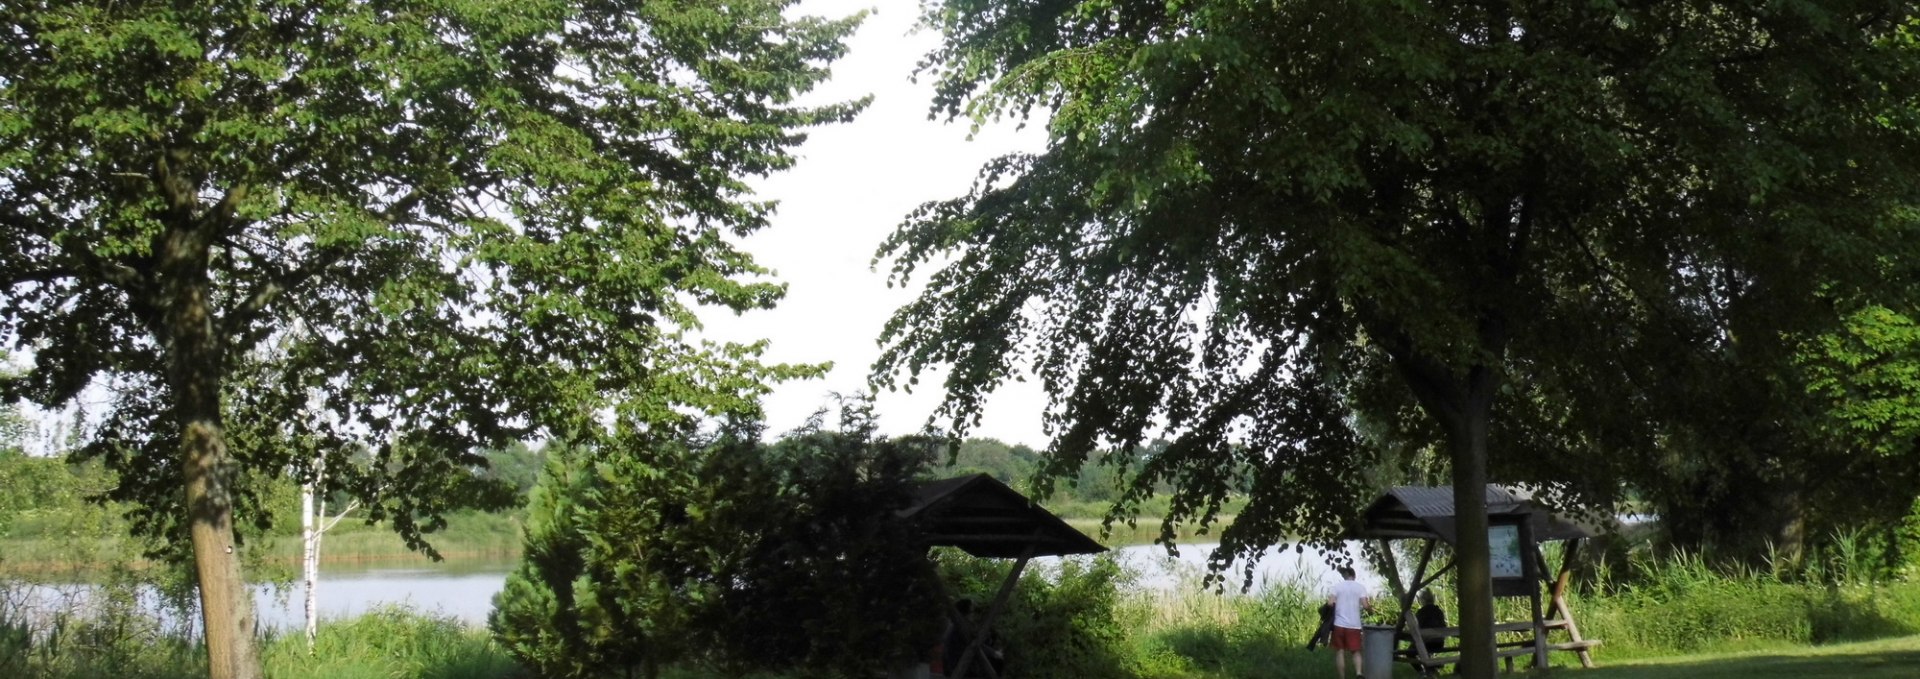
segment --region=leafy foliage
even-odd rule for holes
[[[1143,463],[1115,510],[1124,512],[1164,480],[1175,487],[1165,538],[1177,522],[1212,523],[1229,492],[1251,496],[1212,558],[1217,569],[1279,541],[1330,544],[1360,508],[1369,470],[1390,460],[1361,436],[1382,429],[1444,450],[1457,498],[1465,675],[1490,676],[1492,643],[1480,487],[1490,479],[1542,482],[1556,501],[1614,502],[1634,472],[1670,453],[1660,435],[1721,431],[1683,426],[1716,415],[1715,407],[1675,407],[1658,392],[1698,395],[1729,384],[1701,366],[1776,367],[1794,340],[1835,327],[1844,310],[1872,300],[1911,308],[1920,168],[1920,7],[1910,2],[1552,2],[949,0],[929,4],[924,19],[945,38],[922,66],[936,80],[935,112],[978,120],[1050,110],[1046,152],[991,161],[967,196],[922,205],[881,248],[901,281],[932,265],[925,291],[886,326],[878,379],[907,387],[931,367],[949,368],[944,413],[961,433],[979,417],[983,395],[1006,380],[1034,375],[1051,395],[1049,474],[1068,476],[1101,446],[1131,451],[1162,432],[1171,444]]]
[[[1129,631],[1121,607],[1133,575],[1123,569],[1111,554],[1088,558],[1067,558],[1051,564],[1035,564],[1020,580],[1004,611],[995,619],[995,629],[1008,663],[1006,672],[1012,676],[1043,678],[1104,677],[1131,676],[1130,655],[1125,643]],[[950,550],[937,553],[939,568],[955,595],[974,600],[976,616],[984,614],[1012,564],[1004,560],[978,559]]]
[[[544,676],[583,677],[639,667],[653,673],[676,662],[718,668],[736,676],[755,669],[850,675],[882,668],[930,645],[939,632],[935,619],[906,619],[902,611],[936,610],[937,589],[910,528],[893,514],[908,503],[908,482],[932,452],[927,443],[875,438],[871,420],[858,405],[841,431],[822,431],[817,424],[767,447],[751,440],[751,431],[704,445],[663,445],[633,449],[572,449],[549,457],[547,472],[533,495],[524,558],[497,599],[490,625],[501,645]]]
[[[371,520],[388,520],[417,547],[456,502],[446,491],[483,462],[477,451],[524,436],[579,441],[685,429],[705,415],[752,412],[767,382],[815,372],[815,367],[762,364],[759,345],[714,344],[689,337],[701,305],[740,311],[771,306],[784,291],[729,240],[763,227],[771,206],[749,196],[745,180],[790,166],[804,127],[849,119],[864,102],[800,107],[793,99],[821,80],[857,20],[787,16],[790,0],[397,2],[15,3],[0,10],[0,280],[0,338],[35,353],[29,373],[0,383],[0,398],[62,404],[93,384],[106,390],[111,403],[81,454],[105,461],[121,481],[111,496],[137,505],[136,527],[147,535],[191,536],[207,592],[231,603],[235,616],[213,620],[229,603],[206,607],[213,676],[257,675],[248,645],[240,571],[230,558],[234,523],[261,517],[258,480],[287,473],[312,479],[310,452],[325,454],[329,488],[365,499]],[[372,450],[372,464],[345,464],[359,450]]]
[[[1704,415],[1647,395],[1703,373],[1672,369],[1704,351],[1747,342],[1746,352],[1780,351],[1780,333],[1833,326],[1833,306],[1869,293],[1900,300],[1915,241],[1904,207],[1915,199],[1916,70],[1911,3],[1502,3],[986,2],[958,0],[931,5],[925,19],[947,39],[923,65],[938,81],[937,111],[981,119],[1051,108],[1047,151],[993,161],[968,196],[921,206],[882,249],[902,279],[938,261],[925,293],[889,324],[879,376],[901,385],[931,366],[951,366],[945,412],[961,430],[978,416],[981,395],[1006,379],[1033,373],[1054,396],[1049,472],[1068,474],[1100,446],[1134,449],[1163,427],[1172,445],[1144,462],[1129,504],[1157,481],[1176,483],[1175,520],[1207,521],[1225,493],[1246,488],[1255,501],[1223,535],[1223,551],[1250,554],[1269,541],[1327,541],[1355,511],[1364,473],[1381,455],[1356,434],[1352,414],[1446,449],[1458,467],[1479,423],[1494,422],[1491,464],[1505,480],[1541,480],[1600,502],[1616,498],[1627,469],[1662,452],[1636,423]]]
[[[1912,318],[1881,306],[1870,306],[1850,316],[1844,331],[1815,338],[1803,359],[1809,373],[1808,393],[1827,406],[1830,430],[1850,441],[1862,441],[1873,454],[1910,456],[1920,444],[1920,326]]]
[[[469,450],[531,432],[590,433],[597,408],[616,407],[626,427],[686,421],[678,406],[718,412],[748,409],[762,382],[806,370],[757,364],[753,346],[707,346],[684,339],[695,302],[740,310],[769,306],[782,290],[723,238],[763,227],[768,206],[745,199],[744,176],[788,167],[799,127],[847,118],[859,106],[792,107],[792,96],[822,78],[852,22],[782,18],[783,2],[751,1],[706,4],[439,3],[387,5],[213,4],[182,12],[143,4],[13,8],[7,22],[19,28],[0,57],[3,117],[4,325],[10,342],[40,347],[30,374],[8,382],[8,395],[59,404],[99,377],[108,378],[116,403],[88,449],[126,475],[122,496],[137,497],[164,523],[178,499],[168,385],[160,371],[172,331],[157,323],[158,250],[174,230],[210,228],[206,275],[224,362],[204,368],[224,378],[268,336],[286,344],[269,377],[228,401],[232,421],[270,421],[347,455],[363,440],[378,447],[379,479],[340,477],[339,485],[382,499],[380,513],[399,519],[435,511],[434,494],[410,487],[479,461]],[[241,469],[279,474],[283,450],[236,450]]]

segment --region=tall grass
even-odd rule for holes
[[[296,633],[267,639],[263,656],[269,677],[291,679],[500,679],[525,676],[517,664],[480,629],[468,628],[453,618],[422,614],[403,607],[384,607],[357,617],[321,626],[312,656],[308,654],[304,638]]]
[[[1847,561],[1860,555],[1839,550],[1835,560],[1815,561],[1819,565],[1799,572],[1778,567],[1758,568],[1714,564],[1702,554],[1681,552],[1661,557],[1630,555],[1624,574],[1602,569],[1590,587],[1572,594],[1571,602],[1586,637],[1604,639],[1607,654],[1624,657],[1649,657],[1708,651],[1722,651],[1864,640],[1920,633],[1920,582],[1878,582],[1864,575],[1873,571]]]
[[[206,675],[205,656],[183,641],[184,631],[151,614],[150,605],[138,599],[138,583],[122,571],[97,586],[86,597],[62,596],[48,590],[31,591],[15,583],[0,581],[0,677],[42,677],[49,679],[112,677],[119,679],[172,679]]]
[[[1121,613],[1128,618],[1134,666],[1142,678],[1308,676],[1329,673],[1330,657],[1326,652],[1307,652],[1304,646],[1318,624],[1317,608],[1323,597],[1307,580],[1273,583],[1260,593],[1246,594],[1233,591],[1217,593],[1203,586],[1199,572],[1183,574],[1177,587],[1164,591],[1139,591],[1126,598]]]
[[[180,629],[169,629],[132,602],[110,602],[102,605],[49,611],[31,611],[14,591],[0,587],[0,677],[27,679],[186,679],[207,676],[205,647],[193,636]],[[451,618],[423,614],[399,607],[390,607],[322,625],[311,656],[302,634],[270,634],[260,644],[266,675],[278,679],[516,679],[526,675],[482,630],[468,628]]]
[[[1233,679],[1280,676],[1321,676],[1331,671],[1328,652],[1304,650],[1324,595],[1315,581],[1275,582],[1259,593],[1213,592],[1193,570],[1168,590],[1136,588],[1131,575],[1099,562],[1076,562],[1030,574],[1003,620],[1002,635],[1019,677],[1096,676],[1118,679]],[[1605,641],[1595,652],[1600,663],[1708,652],[1719,653],[1808,648],[1829,643],[1920,634],[1920,583],[1830,583],[1779,577],[1764,569],[1724,569],[1693,553],[1657,558],[1637,556],[1571,595],[1584,636]],[[101,608],[29,612],[0,580],[0,677],[162,679],[205,676],[204,651],[188,630],[165,628],[127,596],[107,597]],[[486,635],[448,618],[390,608],[324,624],[313,656],[298,632],[265,638],[262,655],[270,677],[282,678],[518,679],[526,676]],[[996,586],[1005,564],[982,562],[961,566],[958,592]],[[670,679],[719,678],[695,668],[673,668]],[[1524,617],[1520,600],[1502,600],[1501,616]],[[1555,654],[1556,665],[1574,662],[1570,654]],[[1395,677],[1412,677],[1408,667],[1396,666]]]

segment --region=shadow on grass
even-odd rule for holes
[[[1544,675],[1559,679],[1818,679],[1829,677],[1855,679],[1910,679],[1920,676],[1920,649],[1902,648],[1823,655],[1797,655],[1786,652],[1757,652],[1752,655],[1686,659],[1673,662],[1647,661],[1591,669],[1557,668]]]

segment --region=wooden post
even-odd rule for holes
[[[1432,571],[1425,579],[1420,581],[1415,585],[1414,589],[1424,589],[1432,583],[1436,581],[1454,566],[1454,561],[1450,558],[1440,566]]]
[[[1418,616],[1412,611],[1410,604],[1402,608],[1403,626],[1410,631],[1410,645],[1417,658],[1423,661],[1431,659],[1431,653],[1425,644],[1423,631],[1418,622]],[[1427,569],[1436,546],[1436,539],[1426,539],[1422,554],[1411,581],[1417,584],[1411,591],[1417,594],[1429,581],[1425,580]],[[1427,666],[1421,664],[1420,668],[1424,671]]]
[[[1395,596],[1395,600],[1399,605],[1397,620],[1397,630],[1403,630],[1408,629],[1409,621],[1409,604],[1411,591],[1403,588],[1398,572],[1398,564],[1397,559],[1391,547],[1391,541],[1383,538],[1378,541],[1386,562],[1385,574]],[[1397,640],[1394,644],[1397,650]],[[1414,577],[1417,581],[1417,572]]]
[[[1533,668],[1548,668],[1547,632],[1543,620],[1541,594],[1541,586],[1545,579],[1545,571],[1536,569],[1537,577],[1528,579],[1530,583],[1528,594],[1532,619],[1533,646],[1534,651]],[[1540,555],[1537,545],[1533,549],[1535,556],[1544,562],[1544,557]]]
[[[977,632],[971,630],[956,610],[953,614],[962,632],[968,636],[968,644],[961,654],[955,668],[951,668],[947,676],[951,679],[964,679],[974,657],[981,657],[985,675],[991,679],[999,679],[997,672],[993,669],[991,662],[986,660],[983,648],[986,638],[991,632],[995,619],[1009,598],[1023,571],[1037,547],[1039,536],[1036,532],[1034,540],[1030,541],[1022,555],[1017,559],[988,609]]]
[[[1390,540],[1380,539],[1379,544],[1386,558],[1387,566],[1385,573],[1396,599],[1401,605],[1401,613],[1405,611],[1410,594],[1402,585],[1397,568],[1397,560],[1392,550]]]
[[[1555,582],[1551,591],[1552,609],[1564,622],[1571,641],[1577,643],[1585,641],[1565,597],[1566,592],[1572,572],[1572,564],[1584,539],[1574,539],[1569,541]],[[1589,648],[1579,647],[1575,650],[1583,668],[1591,668],[1595,666]]]

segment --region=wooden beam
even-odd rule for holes
[[[1575,539],[1567,541],[1567,548],[1563,555],[1561,566],[1551,590],[1551,604],[1556,616],[1563,621],[1579,658],[1583,668],[1595,668],[1590,649],[1592,644],[1588,644],[1580,632],[1565,596],[1572,572],[1572,564],[1584,539]]]
[[[1528,592],[1532,622],[1531,630],[1533,637],[1534,659],[1533,667],[1539,669],[1548,668],[1547,650],[1547,633],[1543,621],[1541,594],[1541,578],[1529,579]],[[1540,554],[1538,544],[1534,543],[1534,553],[1544,565],[1544,555]],[[1535,571],[1544,577],[1544,569]]]
[[[943,516],[931,523],[940,525],[1030,525],[1035,523],[1029,516],[1010,514],[996,516],[987,515]]]
[[[1403,589],[1398,571],[1398,565],[1389,540],[1382,539],[1378,541],[1386,559],[1385,573],[1396,599],[1402,604],[1402,609],[1404,612],[1407,595],[1407,590]]]
[[[977,633],[969,634],[969,643],[962,653],[956,667],[950,669],[949,679],[964,679],[973,659],[979,656],[985,676],[991,679],[1000,679],[985,654],[984,643],[991,634],[994,621],[1004,607],[1020,577],[1025,566],[1031,558],[1037,546],[1037,540],[1033,540],[1011,568],[984,617]]]
[[[1454,567],[1455,564],[1451,557],[1424,580],[1417,583],[1416,589],[1423,589],[1430,585]]]
[[[1410,645],[1420,660],[1431,660],[1431,653],[1426,646],[1424,631],[1419,626],[1417,613],[1410,611],[1410,603],[1402,607],[1403,624],[1410,632]],[[1418,584],[1431,581],[1423,580],[1438,540],[1430,539],[1424,541],[1421,558],[1414,572],[1412,581]],[[1417,586],[1412,591],[1416,593],[1425,587]]]
[[[923,541],[933,544],[943,544],[943,541],[959,541],[993,543],[1019,544],[1028,543],[1056,543],[1061,541],[1057,537],[1042,535],[1013,535],[998,533],[924,533]]]

